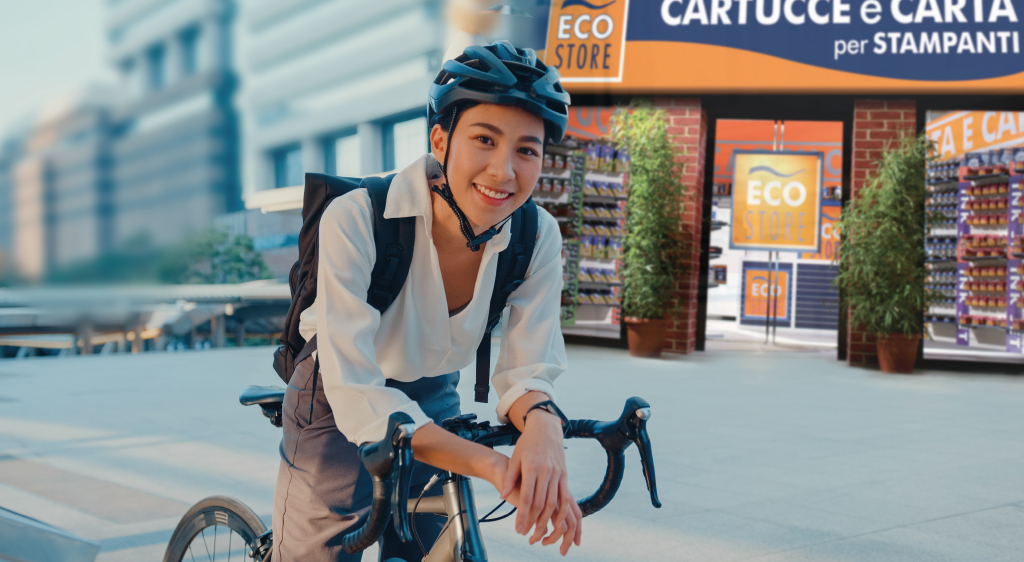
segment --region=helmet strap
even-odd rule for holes
[[[479,236],[475,236],[472,226],[462,210],[458,206],[451,190],[447,174],[447,168],[451,145],[451,139],[458,117],[458,106],[453,107],[453,114],[450,126],[449,125],[444,161],[441,168],[445,181],[440,188],[435,185],[430,187],[431,191],[441,197],[449,206],[459,222],[460,230],[467,242],[467,246],[474,252],[479,251],[482,245],[499,233],[510,216],[483,232]]]

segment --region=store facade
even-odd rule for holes
[[[1024,14],[1024,0],[670,0],[646,2],[623,0],[556,0],[531,12],[547,38],[537,51],[546,63],[559,69],[579,115],[589,115],[643,96],[666,111],[679,151],[683,182],[688,186],[688,201],[679,218],[696,243],[676,287],[677,306],[666,350],[681,353],[703,349],[711,316],[760,327],[769,315],[776,327],[797,339],[808,333],[835,343],[840,357],[855,365],[873,363],[875,354],[873,337],[846,324],[837,294],[828,294],[838,234],[833,227],[844,202],[857,199],[884,148],[901,135],[921,133],[929,122],[965,111],[996,112],[988,130],[968,139],[1004,134],[993,150],[1011,147],[1023,124],[999,112],[1024,111],[1024,58],[1020,52],[1020,16]],[[814,222],[816,251],[739,252],[731,242],[744,218],[733,214],[748,196],[734,206],[734,150],[820,153],[822,164]],[[925,358],[1018,361],[1024,358],[1008,341],[982,346],[962,317],[979,316],[963,310],[952,314],[954,352],[925,353]],[[1006,287],[1003,336],[1012,335],[1015,295]],[[1012,214],[1019,179],[1006,170],[1007,214]],[[940,155],[946,164],[964,162],[969,153],[961,139],[959,152]],[[1008,256],[1020,235],[1015,226],[1003,225]],[[1014,287],[1014,263],[1004,266],[1004,284]],[[972,240],[969,228],[952,244],[960,249]],[[1000,236],[990,227],[976,239]],[[964,190],[959,210],[972,198]],[[757,278],[775,287],[757,289]],[[780,240],[796,230],[780,228]],[[756,296],[772,297],[764,303],[753,302]],[[985,335],[984,343],[1001,338]],[[946,338],[948,325],[938,331]]]

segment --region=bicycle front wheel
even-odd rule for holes
[[[257,538],[266,531],[266,527],[255,513],[247,506],[241,502],[225,496],[211,496],[197,503],[184,515],[174,532],[164,556],[163,562],[180,562],[193,559],[214,562],[233,559],[241,561],[256,559],[251,557]]]

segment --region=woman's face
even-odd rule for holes
[[[461,112],[451,138],[452,150],[449,158],[447,174],[452,192],[459,206],[473,225],[477,233],[503,220],[529,198],[540,176],[543,158],[544,123],[542,119],[523,109],[510,105],[479,104]],[[434,157],[443,164],[447,134],[438,124],[431,130],[431,147]]]

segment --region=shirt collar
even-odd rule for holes
[[[384,213],[386,219],[403,217],[420,216],[424,218],[428,237],[432,231],[432,200],[427,179],[441,176],[441,166],[431,153],[427,153],[396,174],[390,186]],[[500,252],[506,248],[510,240],[511,225],[506,223],[499,232],[486,244],[485,248],[494,252]]]

